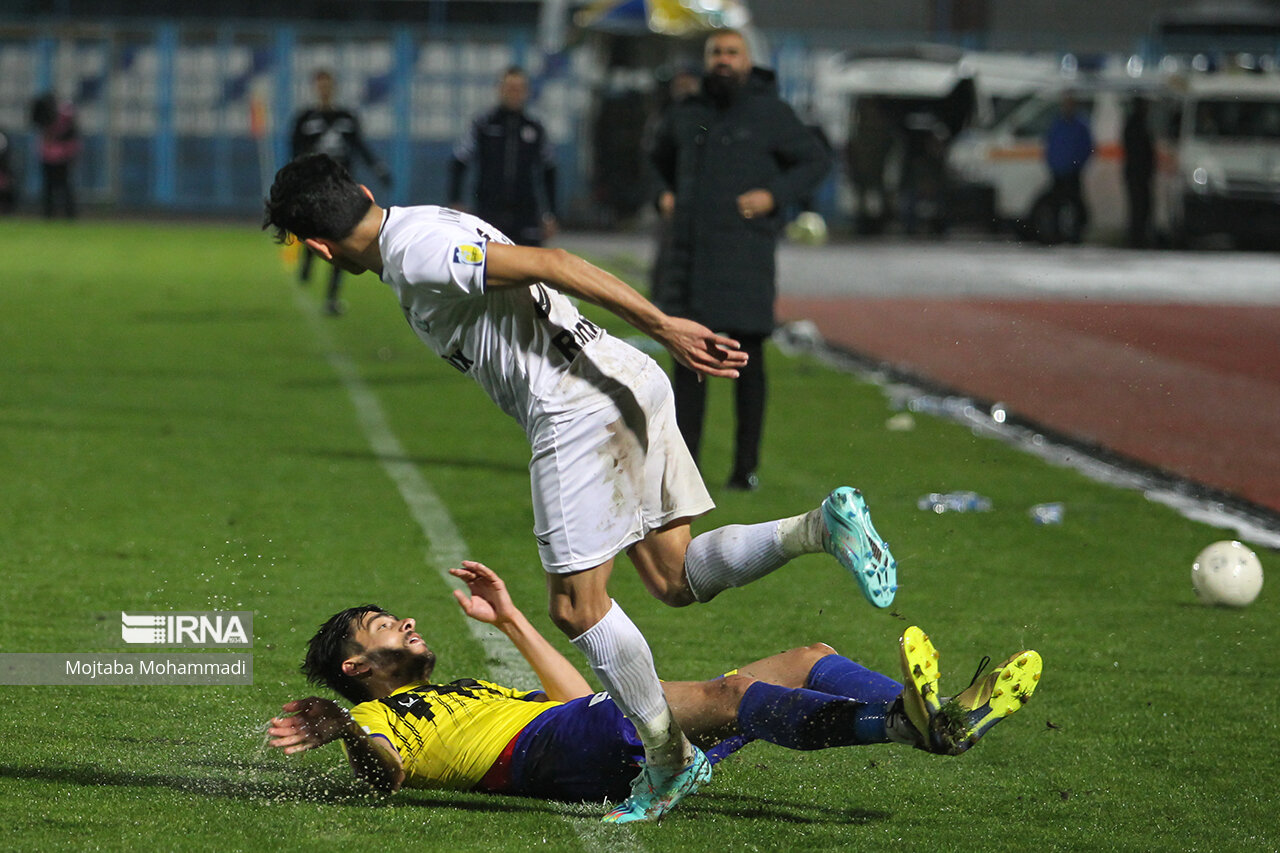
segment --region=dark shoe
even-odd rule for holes
[[[341,300],[331,299],[326,301],[325,308],[325,313],[330,316],[337,317],[345,313],[345,303]]]
[[[755,491],[759,489],[759,479],[755,473],[750,473],[744,474],[738,473],[734,473],[727,482],[725,488],[731,491]]]

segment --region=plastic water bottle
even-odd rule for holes
[[[1064,504],[1060,502],[1051,502],[1034,505],[1030,508],[1029,513],[1034,522],[1039,525],[1056,524],[1062,524],[1065,510]]]
[[[992,507],[991,500],[972,491],[959,491],[947,493],[930,493],[919,498],[917,502],[918,508],[923,511],[931,511],[939,514],[947,512],[981,512],[990,511]]]

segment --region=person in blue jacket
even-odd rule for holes
[[[1077,100],[1072,93],[1066,93],[1062,99],[1060,112],[1048,129],[1045,141],[1045,158],[1052,180],[1049,196],[1060,238],[1074,244],[1080,244],[1088,219],[1088,212],[1083,196],[1081,175],[1094,150],[1094,140],[1088,124],[1080,114]]]

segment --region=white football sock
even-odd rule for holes
[[[821,553],[824,549],[824,540],[828,534],[821,507],[807,513],[778,521],[778,536],[784,551],[789,558],[811,553]]]
[[[646,751],[646,763],[668,769],[681,769],[693,761],[692,748],[671,716],[663,691],[655,670],[651,652],[643,635],[616,602],[611,601],[611,609],[601,621],[571,641],[587,658],[592,670],[618,706],[635,727]]]
[[[822,536],[826,529],[818,509],[805,514],[786,519],[750,525],[730,525],[707,532],[692,539],[685,555],[685,570],[690,589],[698,601],[705,602],[726,589],[745,585],[770,573],[798,555],[822,551]]]

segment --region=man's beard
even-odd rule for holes
[[[394,676],[396,680],[404,684],[428,681],[433,671],[436,660],[434,652],[429,649],[423,653],[413,653],[406,649],[379,649],[368,652],[369,660],[378,671],[386,672]]]
[[[704,89],[709,97],[717,103],[722,104],[730,102],[741,87],[742,82],[737,75],[731,73],[725,74],[713,72],[704,75]]]

